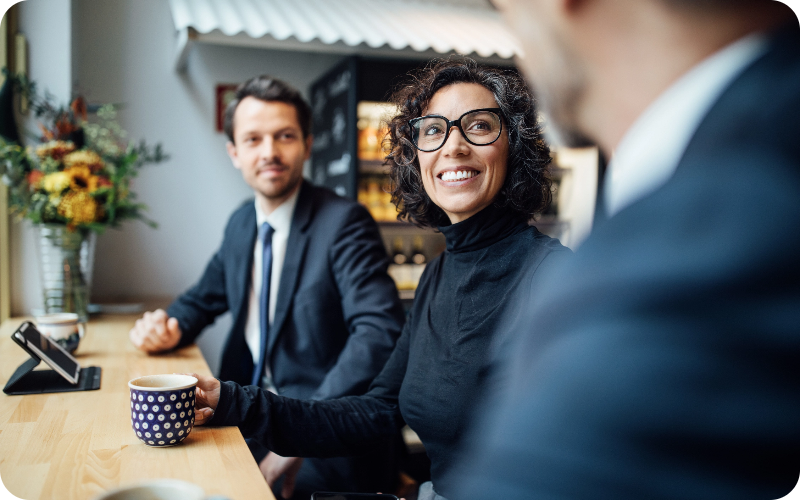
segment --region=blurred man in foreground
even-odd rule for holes
[[[797,18],[781,3],[769,0],[493,0],[520,38],[526,55],[520,62],[539,95],[555,138],[567,146],[595,142],[611,160],[603,189],[605,217],[553,285],[551,294],[531,308],[540,334],[533,336],[521,326],[519,343],[509,367],[512,383],[489,406],[468,462],[452,479],[461,485],[461,499],[774,499],[786,495],[797,483],[800,466],[800,140],[800,34]]]

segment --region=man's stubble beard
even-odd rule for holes
[[[264,193],[262,193],[266,198],[274,200],[280,199],[284,198],[297,189],[302,182],[303,177],[301,172],[297,178],[292,178],[283,188],[278,191],[272,193],[268,196]]]
[[[290,177],[285,185],[281,188],[273,187],[275,188],[266,190],[258,189],[257,190],[261,196],[268,200],[279,200],[284,198],[295,190],[302,183],[303,177],[302,165],[299,171],[299,175]],[[293,174],[295,170],[289,169]],[[281,166],[286,167],[281,162]]]

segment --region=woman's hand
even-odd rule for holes
[[[217,407],[220,397],[221,382],[213,377],[201,376],[195,373],[189,373],[185,374],[195,377],[198,381],[196,389],[195,426],[202,425],[211,419]]]

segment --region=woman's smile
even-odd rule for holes
[[[438,178],[447,185],[452,186],[460,186],[466,184],[466,182],[480,174],[480,172],[476,170],[467,168],[459,168],[461,169],[448,170],[444,171],[438,175]]]

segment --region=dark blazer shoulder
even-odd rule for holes
[[[312,196],[318,206],[322,206],[329,207],[334,210],[350,210],[356,207],[364,208],[358,202],[342,197],[326,187],[316,186],[312,184],[308,183],[309,188]]]
[[[800,94],[797,90],[800,79],[800,28],[793,26],[780,31],[771,37],[767,51],[745,69],[723,93],[704,118],[688,146],[676,175],[681,176],[696,168],[693,162],[700,161],[711,164],[722,150],[728,156],[716,164],[722,173],[727,172],[729,162],[745,163],[738,158],[745,156],[761,156],[780,151],[784,158],[791,159],[800,154],[800,143],[797,139],[797,114],[800,109]]]
[[[309,181],[304,181],[298,201],[294,224],[303,227],[308,223],[318,227],[323,226],[329,230],[339,228],[353,218],[366,220],[375,224],[368,212],[360,203],[340,196],[327,188],[313,185]]]
[[[256,217],[254,198],[249,198],[240,204],[229,217],[226,226],[226,234],[233,229],[239,229],[246,225],[255,225]]]

